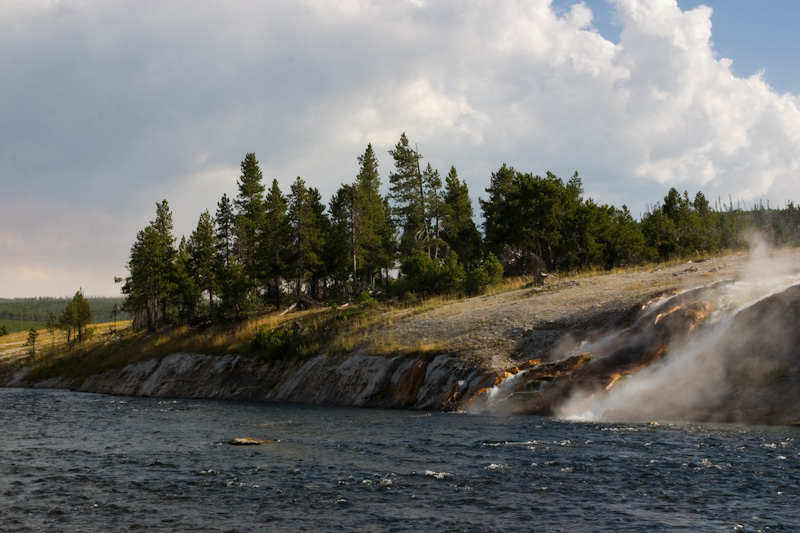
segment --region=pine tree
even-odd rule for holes
[[[254,153],[248,153],[241,164],[241,175],[238,182],[239,192],[234,202],[237,211],[235,220],[236,252],[246,277],[250,280],[253,287],[257,287],[259,275],[257,261],[257,249],[265,213],[263,176]]]
[[[610,224],[608,244],[606,248],[604,264],[605,268],[641,263],[645,256],[645,239],[636,222],[627,207],[623,205],[621,209],[610,207]]]
[[[428,232],[425,244],[429,254],[435,259],[440,258],[440,249],[446,247],[446,243],[441,240],[442,218],[443,214],[442,183],[438,170],[434,170],[429,162],[422,174],[423,186],[423,204],[425,208],[423,215]]]
[[[235,320],[250,316],[258,309],[258,300],[250,281],[246,276],[242,267],[234,254],[226,266],[219,271],[221,292],[218,310],[220,316],[224,319]]]
[[[487,200],[479,199],[484,219],[484,236],[486,248],[496,255],[502,255],[505,245],[512,245],[512,236],[515,232],[516,221],[515,208],[512,197],[514,190],[513,182],[517,173],[513,167],[509,167],[504,163],[497,172],[492,173],[489,187],[485,189],[489,196]]]
[[[333,279],[339,285],[344,284],[349,277],[350,287],[349,292],[353,298],[358,294],[358,277],[357,272],[360,265],[362,245],[359,225],[362,221],[358,206],[356,186],[343,184],[332,197],[329,206],[331,229],[325,250],[325,261]]]
[[[161,203],[157,204],[155,220],[151,223],[156,233],[158,240],[158,246],[155,258],[158,277],[159,292],[158,296],[161,307],[161,316],[165,323],[169,321],[168,308],[177,296],[177,287],[175,279],[175,263],[177,252],[175,245],[176,238],[173,233],[174,226],[172,213],[165,199]]]
[[[229,258],[233,254],[234,244],[235,215],[232,202],[227,196],[227,194],[223,194],[217,208],[216,215],[217,231],[215,235],[216,241],[216,249],[219,259],[223,266],[228,264]]]
[[[421,240],[423,244],[429,242],[431,234],[426,217],[426,201],[425,185],[420,167],[420,161],[422,157],[416,149],[411,148],[404,132],[395,147],[389,151],[394,160],[395,170],[389,175],[390,185],[389,197],[393,202],[393,214],[397,226],[402,230],[400,245],[401,256],[411,256]]]
[[[311,298],[317,300],[323,297],[322,293],[324,280],[328,277],[328,271],[327,266],[324,260],[324,253],[327,241],[330,237],[331,233],[331,224],[330,220],[325,212],[326,208],[322,200],[321,194],[317,188],[310,187],[308,191],[312,216],[312,224],[318,240],[315,246],[315,253],[318,259],[316,265],[310,270],[310,294]]]
[[[36,340],[39,335],[38,331],[32,327],[29,331],[27,339],[27,343],[31,348],[31,356],[35,356],[36,351],[35,346]]]
[[[191,233],[187,246],[189,271],[199,289],[206,294],[208,301],[208,313],[213,317],[213,301],[217,291],[217,281],[216,276],[218,262],[215,247],[215,221],[207,210],[200,215],[196,229]]]
[[[178,315],[183,319],[189,322],[198,315],[198,309],[202,293],[202,288],[198,285],[198,281],[194,274],[192,266],[192,258],[186,238],[182,236],[177,252],[175,263],[175,283],[177,287],[178,296],[175,302],[178,308]]]
[[[393,230],[391,219],[384,208],[384,199],[379,190],[380,184],[377,159],[370,143],[362,155],[358,156],[359,171],[353,184],[343,184],[332,197],[329,205],[331,228],[325,262],[330,264],[330,271],[337,283],[341,284],[349,275],[350,281],[350,295],[356,297],[364,286],[373,285],[381,270],[392,266],[393,244],[388,254],[385,240],[393,240]]]
[[[358,212],[357,239],[358,246],[356,267],[360,273],[360,284],[374,285],[376,277],[383,270],[392,268],[394,264],[395,240],[395,231],[387,201],[380,192],[381,182],[378,171],[378,161],[370,143],[363,154],[358,157],[359,169],[354,185],[354,196]]]
[[[92,321],[92,315],[91,306],[84,296],[81,288],[68,303],[65,310],[59,320],[63,327],[68,328],[68,343],[70,340],[70,333],[74,331],[75,340],[82,341],[86,326]]]
[[[302,293],[302,288],[311,278],[321,265],[321,254],[323,246],[323,235],[320,227],[318,214],[315,210],[315,190],[309,190],[301,178],[297,177],[291,187],[291,191],[288,198],[288,219],[292,246],[288,270],[295,281],[295,296],[299,300]]]
[[[466,182],[459,180],[455,167],[451,167],[446,179],[442,213],[442,223],[444,238],[452,250],[456,252],[462,264],[471,269],[477,266],[481,256],[481,237],[473,219],[473,208]]]
[[[167,320],[168,315],[167,311],[170,300],[174,298],[176,293],[175,276],[175,260],[177,253],[174,243],[172,215],[166,200],[157,204],[156,217],[149,225],[137,234],[136,242],[132,245],[128,268],[130,275],[126,278],[122,291],[127,297],[123,308],[133,316],[134,327],[145,327],[154,331],[160,323]]]
[[[263,220],[261,233],[262,237],[259,243],[259,260],[260,270],[265,280],[268,280],[268,291],[270,299],[276,307],[280,307],[282,281],[287,274],[291,240],[289,224],[287,213],[288,206],[287,201],[280,188],[277,180],[274,179],[265,199],[265,215]]]
[[[692,204],[697,217],[697,226],[696,230],[698,234],[696,241],[696,250],[714,253],[719,249],[720,243],[720,238],[718,230],[719,226],[719,218],[716,212],[711,209],[708,201],[703,193],[698,190]]]

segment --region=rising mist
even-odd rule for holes
[[[800,277],[797,265],[789,260],[790,255],[773,252],[760,240],[752,238],[750,259],[745,273],[741,278],[716,285],[701,296],[711,305],[711,313],[691,335],[669,345],[663,358],[650,366],[615,381],[603,392],[577,388],[556,410],[558,417],[614,421],[683,420],[764,423],[785,423],[797,420],[793,407],[799,399],[796,385],[800,380],[800,333],[797,326],[800,315]]]

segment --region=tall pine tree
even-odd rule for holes
[[[433,258],[437,260],[440,256],[440,251],[447,246],[441,239],[442,221],[443,212],[442,183],[438,170],[434,170],[429,162],[422,174],[423,182],[423,204],[425,208],[424,216],[425,220],[425,227],[429,229],[425,239],[424,244],[429,254]],[[441,254],[443,256],[447,254]]]
[[[298,177],[291,187],[291,191],[288,197],[288,219],[292,246],[288,266],[288,270],[295,282],[295,297],[299,300],[301,296],[303,287],[309,282],[314,274],[321,267],[321,253],[324,245],[322,229],[319,223],[319,218],[315,208],[315,194],[306,187],[304,180]]]
[[[479,263],[481,258],[481,237],[473,219],[473,208],[466,182],[459,179],[456,168],[452,166],[447,176],[443,201],[442,220],[444,239],[449,245],[451,250],[455,251],[461,263],[469,269],[476,267]]]
[[[188,241],[189,270],[197,285],[207,298],[209,315],[213,317],[213,307],[214,297],[217,293],[217,268],[218,262],[215,244],[215,221],[207,210],[200,215],[196,229],[192,233]]]
[[[380,273],[393,265],[394,245],[394,230],[390,215],[385,208],[384,199],[380,192],[380,178],[378,172],[378,162],[370,143],[364,153],[358,157],[359,171],[353,185],[342,185],[331,200],[330,209],[332,231],[328,254],[338,281],[342,282],[344,273],[349,271],[351,295],[356,296],[365,285],[373,286]]]
[[[215,235],[216,242],[215,246],[219,260],[223,266],[227,265],[230,258],[234,250],[234,245],[235,215],[233,205],[227,194],[223,194],[217,208],[216,215],[217,231]]]
[[[124,307],[133,317],[134,327],[145,327],[154,331],[158,326],[168,320],[168,308],[171,300],[175,299],[177,287],[175,283],[176,273],[175,261],[177,254],[173,232],[172,214],[166,199],[157,204],[156,217],[151,223],[137,234],[137,238],[132,247],[128,267],[130,275],[126,278],[122,291],[126,296]]]
[[[281,303],[281,288],[288,271],[291,237],[287,212],[288,208],[287,200],[281,190],[277,180],[274,179],[265,199],[265,213],[262,224],[261,237],[259,245],[259,258],[260,270],[267,283],[269,300],[278,308]]]
[[[235,223],[236,245],[236,252],[244,273],[254,288],[258,286],[259,273],[257,263],[257,249],[265,213],[263,176],[254,153],[248,153],[241,164],[241,175],[238,182],[239,192],[234,202],[237,209]]]
[[[497,256],[502,254],[506,245],[511,245],[512,235],[515,231],[516,222],[516,207],[513,203],[514,178],[517,174],[513,167],[509,167],[504,163],[497,172],[492,173],[489,187],[484,190],[489,194],[487,200],[479,199],[484,219],[484,236],[486,248]]]
[[[424,184],[420,164],[421,156],[416,149],[411,147],[404,132],[395,147],[389,152],[394,161],[395,169],[389,176],[390,186],[389,198],[394,202],[392,212],[397,226],[401,229],[400,250],[401,256],[411,256],[417,247],[419,241],[428,242],[430,235],[430,229],[427,225]]]
[[[438,172],[428,165],[423,173],[419,161],[423,158],[416,149],[411,147],[404,132],[395,147],[390,153],[394,159],[395,171],[390,174],[389,179],[391,183],[389,197],[393,202],[393,213],[397,226],[401,229],[400,252],[401,258],[412,256],[415,250],[422,249],[432,258],[437,258],[442,244],[439,240],[439,230],[441,199],[441,179]]]

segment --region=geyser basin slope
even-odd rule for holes
[[[607,335],[607,342],[599,341],[592,344],[592,352],[571,356],[554,363],[534,365],[502,406],[486,402],[482,409],[557,415],[568,417],[622,421],[659,419],[664,420],[736,422],[763,424],[784,424],[796,422],[800,416],[800,287],[795,279],[787,278],[775,282],[761,283],[745,282],[721,283],[709,288],[690,291],[669,299],[654,310],[645,310],[634,327]]]

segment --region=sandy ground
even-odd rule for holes
[[[733,255],[655,269],[571,279],[548,278],[544,287],[523,289],[490,296],[467,299],[395,321],[388,334],[408,346],[437,343],[454,348],[464,360],[490,367],[505,366],[511,361],[543,357],[567,348],[571,340],[584,338],[622,325],[633,318],[642,305],[659,294],[710,285],[718,281],[739,278],[753,267],[749,255]],[[796,251],[783,251],[771,255],[800,264],[800,253]]]

